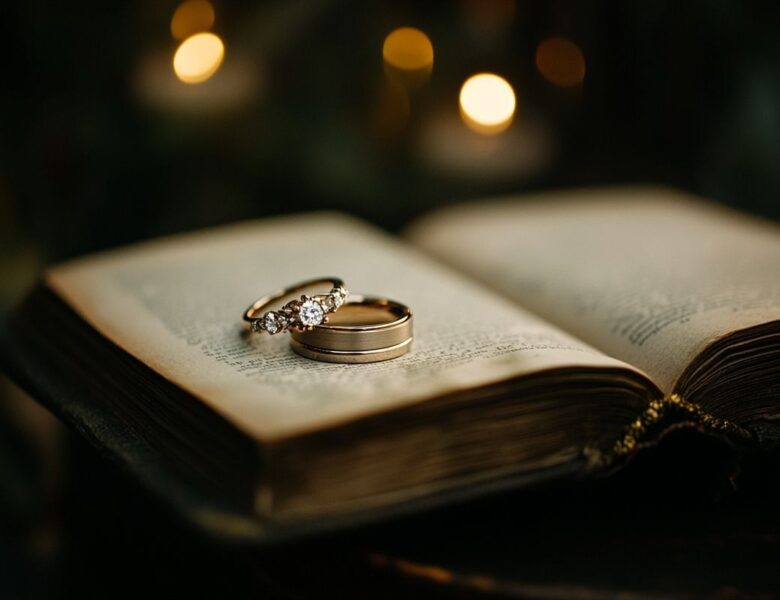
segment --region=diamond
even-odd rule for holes
[[[269,334],[273,334],[277,333],[283,329],[287,322],[286,318],[284,316],[274,312],[267,312],[262,319],[262,328],[266,330]]]
[[[339,288],[336,292],[334,296],[334,300],[335,308],[337,309],[343,304],[347,297],[348,293],[344,288]]]
[[[323,306],[327,312],[334,312],[342,306],[348,296],[348,292],[342,287],[334,288],[329,292],[322,301]]]
[[[306,300],[300,305],[299,315],[301,323],[305,326],[312,326],[320,324],[323,320],[325,311],[319,302],[312,300]]]

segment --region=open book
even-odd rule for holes
[[[18,377],[88,437],[175,499],[186,498],[197,521],[224,532],[262,536],[387,514],[511,485],[598,472],[615,465],[673,423],[688,422],[749,444],[769,444],[780,439],[780,234],[776,227],[662,188],[612,188],[483,201],[447,209],[415,222],[404,239],[392,237],[349,217],[328,213],[293,216],[240,224],[143,243],[55,266],[15,313],[7,329],[6,349]],[[343,278],[351,291],[394,298],[413,308],[416,325],[413,351],[398,360],[362,365],[318,363],[292,353],[287,336],[248,335],[240,315],[256,297],[296,281],[332,274]]]

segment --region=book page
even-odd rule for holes
[[[630,363],[648,373],[663,391],[669,392],[685,367],[709,342],[729,332],[780,318],[780,232],[777,227],[664,188],[636,187],[552,193],[476,203],[444,210],[417,223],[409,235],[417,244],[505,294],[527,308],[610,355]]]
[[[609,358],[377,230],[344,216],[316,214],[240,224],[143,244],[78,260],[50,270],[47,283],[101,333],[166,377],[198,397],[242,429],[264,441],[281,438],[455,391],[543,369],[574,365],[621,366],[619,362]],[[300,281],[331,275],[343,278],[349,291],[388,297],[411,306],[416,324],[412,352],[389,362],[366,364],[319,363],[293,354],[287,335],[249,334],[242,313],[256,298]]]

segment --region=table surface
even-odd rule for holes
[[[153,590],[177,595],[282,598],[526,598],[765,598],[780,592],[780,468],[780,451],[751,455],[695,431],[674,432],[657,448],[640,455],[622,471],[604,479],[560,483],[503,494],[379,524],[265,548],[222,543],[192,529],[168,504],[144,490],[135,480],[59,424],[27,397],[20,400],[28,416],[14,420],[0,414],[1,489],[17,491],[0,503],[0,596],[29,598],[110,596],[129,597]],[[5,458],[26,456],[19,448],[34,448],[36,439],[48,448],[49,460],[31,452],[15,467]],[[30,472],[47,476],[30,479]]]

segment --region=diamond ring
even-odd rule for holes
[[[348,297],[348,293],[341,279],[330,277],[310,280],[293,285],[258,299],[244,312],[243,319],[248,322],[254,332],[266,332],[272,335],[280,332],[293,330],[304,331],[327,322],[327,314],[332,313],[339,309]],[[321,287],[328,284],[332,287],[328,293],[310,295],[303,294],[299,298],[289,301],[279,309],[263,312],[270,304],[311,288]]]

